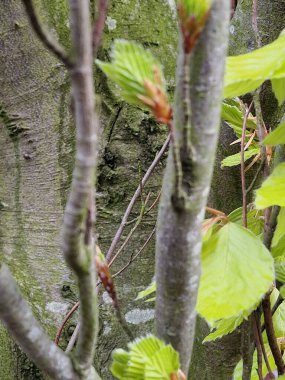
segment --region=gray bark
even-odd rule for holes
[[[177,205],[177,189],[176,182],[178,174],[173,153],[169,155],[163,183],[158,219],[156,246],[156,280],[157,284],[156,303],[156,328],[159,337],[170,343],[180,354],[181,366],[183,371],[187,374],[191,355],[196,315],[195,308],[199,281],[201,241],[200,231],[210,186],[216,146],[223,84],[224,65],[227,48],[229,9],[229,1],[214,1],[207,24],[196,47],[191,56],[190,68],[185,69],[190,71],[190,96],[188,100],[191,104],[191,127],[189,136],[185,122],[186,111],[184,107],[185,101],[184,83],[185,79],[184,56],[181,43],[178,60],[176,94],[174,108],[174,120],[175,140],[179,148],[182,166],[182,178],[185,194],[184,204]]]
[[[66,312],[77,300],[76,289],[73,278],[63,261],[61,247],[61,234],[63,211],[73,171],[75,131],[71,116],[70,84],[64,68],[53,56],[48,53],[33,33],[19,1],[2,1],[0,20],[1,70],[0,81],[0,202],[0,254],[15,276],[22,291],[51,338],[55,338],[55,333]],[[106,253],[126,207],[139,182],[139,159],[144,173],[166,138],[168,132],[157,125],[149,114],[123,103],[113,85],[98,70],[96,77],[97,107],[103,127],[98,178],[97,222],[100,248]],[[129,3],[112,2],[105,32],[103,45],[99,52],[100,59],[108,58],[113,38],[132,38],[151,48],[164,65],[169,89],[173,91],[174,79],[175,50],[177,35],[176,23],[173,10],[167,1],[145,1],[133,0]],[[127,313],[127,318],[135,336],[151,330],[153,323],[153,305],[133,301],[138,293],[150,282],[153,275],[154,247],[153,241],[137,261],[115,281],[123,313]],[[104,294],[100,309],[101,330],[96,355],[96,361],[104,379],[111,379],[109,368],[111,351],[117,347],[124,347],[128,340],[114,316],[113,310]],[[43,377],[35,366],[22,354],[3,328],[0,328],[0,378],[9,380],[38,379]],[[37,3],[42,18],[62,44],[69,50],[68,8],[63,0],[43,0]],[[147,239],[155,224],[155,210],[146,217],[114,267],[114,272],[127,263],[131,254],[136,252]],[[156,197],[161,185],[161,165],[158,166],[144,192],[152,192],[150,203]],[[78,314],[67,323],[60,345],[64,348],[77,320]],[[130,218],[137,216],[139,203]]]

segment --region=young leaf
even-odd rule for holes
[[[276,79],[272,79],[272,88],[274,92],[275,96],[278,101],[278,104],[281,106],[285,99],[285,78],[280,78]]]
[[[276,246],[281,238],[285,235],[285,207],[282,207],[279,212],[277,220],[277,225],[274,234],[272,242],[272,246]]]
[[[158,121],[168,124],[172,116],[172,111],[167,98],[165,82],[161,66],[149,50],[145,50],[141,45],[125,40],[116,40],[113,47],[112,56],[112,63],[105,63],[99,60],[95,60],[97,64],[105,74],[121,88],[122,92],[122,97],[131,104],[137,105],[151,110]]]
[[[197,311],[211,324],[221,319],[226,319],[234,317],[251,308],[258,302],[270,287],[274,278],[273,264],[273,260],[269,252],[259,239],[246,229],[234,223],[228,223],[209,239],[204,243],[202,251],[202,273],[198,296],[197,307]],[[258,276],[253,275],[258,272]]]
[[[247,213],[247,228],[257,236],[259,236],[263,233],[264,225],[264,221],[263,212],[259,210],[253,209],[249,209]],[[241,225],[243,224],[243,219],[242,214],[243,210],[242,207],[239,208],[233,211],[228,215],[228,219],[232,222]]]
[[[283,122],[262,141],[262,144],[266,145],[270,145],[273,146],[281,144],[285,144],[285,122]]]
[[[156,283],[154,279],[149,286],[145,289],[139,292],[138,295],[135,300],[139,300],[148,296],[155,292],[156,292]]]
[[[166,345],[153,335],[149,335],[144,338],[137,339],[133,342],[128,344],[129,352],[127,352],[121,349],[114,351],[112,355],[113,359],[111,370],[115,377],[121,380],[170,380],[171,375],[175,375],[179,379],[180,368],[179,355],[170,345]]]
[[[224,167],[230,167],[238,165],[240,165],[241,161],[241,155],[242,154],[238,153],[227,157],[222,161],[221,165],[222,169]],[[260,152],[260,150],[258,149],[249,149],[249,150],[244,152],[244,157],[245,161],[246,161],[252,157]]]
[[[231,103],[229,105],[228,100],[227,98],[226,100],[222,102],[221,116],[222,120],[226,121],[229,125],[234,131],[237,137],[241,137],[242,133],[242,129],[243,125],[244,115],[240,108],[240,103],[234,99],[230,99]],[[253,130],[256,128],[256,124],[253,119],[248,118],[247,123],[247,128],[249,128]]]
[[[203,341],[203,343],[210,342],[208,341],[213,341],[226,335],[234,331],[244,320],[244,317],[241,313],[240,315],[236,317],[232,317],[228,319],[223,319],[215,323],[213,327],[215,330],[208,335]]]
[[[282,32],[277,40],[261,48],[246,54],[232,57],[228,57],[227,61],[226,70],[224,92],[224,98],[239,96],[255,90],[259,86],[267,79],[277,79],[285,77],[285,32]]]
[[[276,279],[280,282],[284,284],[285,284],[285,255],[284,257],[285,251],[283,250],[282,254],[278,256],[274,257],[275,267],[275,271]]]
[[[273,172],[263,183],[260,189],[256,190],[256,195],[255,204],[257,209],[263,209],[274,205],[285,206],[285,163],[281,163],[275,168]]]
[[[285,336],[285,304],[283,301],[282,303],[275,312],[272,318],[273,318],[273,323],[275,334],[277,338]],[[270,296],[271,305],[273,308],[273,306],[277,300],[279,295],[279,291],[275,288],[274,288]]]

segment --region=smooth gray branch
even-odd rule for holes
[[[95,106],[93,80],[93,62],[92,37],[90,21],[89,0],[70,0],[70,18],[74,56],[74,65],[70,72],[75,112],[76,130],[76,152],[75,165],[70,193],[65,212],[63,230],[63,249],[66,261],[76,274],[78,279],[80,306],[80,330],[75,355],[76,365],[83,376],[87,376],[92,368],[98,325],[98,313],[96,287],[96,275],[94,255],[95,249],[93,239],[85,239],[89,234],[86,228],[90,229],[90,221],[95,220],[94,215],[90,215],[95,209],[92,204],[94,197],[92,197],[95,180],[95,174],[97,158],[97,143],[99,124],[95,111]],[[86,224],[87,216],[89,222]]]
[[[228,27],[230,15],[230,2],[226,0],[214,0],[207,24],[196,47],[190,57],[190,65],[187,69],[190,73],[190,98],[187,102],[191,105],[190,125],[187,125],[184,103],[185,87],[185,63],[182,36],[180,38],[174,111],[174,127],[175,139],[178,144],[183,173],[182,184],[185,201],[180,208],[175,207],[175,167],[172,150],[169,155],[164,179],[157,226],[156,249],[156,279],[157,285],[156,308],[156,328],[158,336],[167,342],[171,343],[175,349],[179,351],[182,369],[187,376],[194,338],[196,314],[195,310],[200,274],[201,228],[211,181],[220,121],[220,108],[222,97],[224,70],[228,39]]]
[[[49,375],[53,380],[78,380],[80,379],[73,366],[71,359],[59,348],[52,342],[39,325],[26,301],[25,301],[20,293],[19,289],[8,268],[5,264],[0,264],[0,317],[10,333],[16,340],[19,344],[24,352],[33,360],[38,367]]]

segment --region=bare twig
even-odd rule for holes
[[[34,317],[30,308],[21,295],[17,285],[10,273],[6,265],[0,263],[0,316],[11,335],[17,340],[24,352],[34,361],[37,366],[48,374],[52,379],[59,380],[79,380],[79,376],[74,369],[70,358],[52,342],[42,329],[37,321]]]
[[[160,190],[156,198],[149,208],[144,212],[144,216],[145,216],[150,213],[151,210],[157,205],[161,195],[161,190]],[[137,217],[133,219],[128,222],[126,222],[125,226],[128,226],[136,222],[139,218],[139,216],[137,216]]]
[[[259,340],[262,352],[263,357],[269,374],[272,374],[271,368],[269,362],[265,348],[262,334],[261,330],[260,321],[260,315],[256,310],[255,312],[255,321],[257,329],[258,334],[259,336]]]
[[[66,67],[70,69],[73,67],[73,63],[64,50],[59,44],[55,42],[53,38],[49,35],[47,31],[44,30],[40,22],[36,13],[34,5],[32,0],[22,0],[23,3],[30,21],[30,23],[38,37],[47,48],[63,63]]]
[[[263,380],[262,371],[262,351],[259,337],[256,320],[255,314],[253,320],[253,329],[255,341],[255,345],[257,350],[257,363],[258,365],[257,372],[259,379],[259,380]]]
[[[92,41],[93,53],[95,57],[97,54],[100,43],[104,28],[107,13],[108,5],[108,0],[99,0],[98,9],[98,15],[96,19],[96,21],[93,28],[92,37]]]
[[[115,249],[120,239],[128,218],[137,200],[140,196],[141,190],[141,186],[139,185],[136,190],[127,208],[123,217],[120,225],[117,231],[109,249],[106,256],[106,260],[109,262]],[[157,154],[154,160],[148,169],[144,176],[142,180],[142,186],[146,186],[145,185],[149,178],[152,173],[166,151],[169,145],[170,139],[170,133],[167,138],[159,152]]]
[[[262,305],[264,314],[264,318],[265,328],[268,340],[269,345],[277,368],[278,370],[278,374],[281,375],[285,373],[285,367],[283,359],[277,343],[273,325],[271,309],[270,302],[270,296],[271,295],[267,294],[266,295],[263,301],[262,300]]]
[[[260,163],[259,166],[256,171],[253,179],[249,186],[246,190],[246,194],[248,194],[253,188],[259,176],[259,175],[263,169],[265,161],[264,158],[262,158]]]
[[[141,222],[144,214],[144,209],[145,205],[142,205],[140,215],[136,223],[132,229],[131,229],[124,242],[117,252],[112,258],[109,263],[109,267],[111,267],[113,263],[121,253],[125,247],[136,230]],[[148,196],[146,199],[145,204],[147,204],[149,197],[149,193]]]
[[[79,306],[79,302],[77,302],[71,309],[65,317],[58,329],[56,335],[55,340],[55,344],[58,345],[59,343],[60,338],[62,334],[62,332],[67,322],[78,308]]]
[[[67,347],[65,351],[68,355],[72,350],[78,337],[80,329],[80,323],[77,323],[77,324],[69,341]]]
[[[273,307],[272,308],[271,312],[272,316],[274,315],[277,310],[284,300],[281,295],[279,295]],[[263,324],[261,328],[261,332],[263,333],[265,329],[265,325]]]
[[[242,186],[243,210],[243,225],[246,229],[247,225],[247,194],[246,190],[245,173],[245,162],[244,153],[245,141],[247,122],[253,103],[252,101],[246,112],[244,116],[242,131],[241,144],[241,182]]]

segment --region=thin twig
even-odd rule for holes
[[[247,227],[247,195],[246,191],[245,170],[245,159],[244,154],[245,140],[247,124],[248,119],[253,103],[253,101],[252,101],[246,112],[244,116],[243,123],[242,131],[241,144],[241,175],[242,193],[243,207],[242,205],[243,215],[243,225],[246,229]]]
[[[257,372],[259,379],[259,380],[263,380],[262,371],[262,351],[259,336],[257,326],[257,319],[255,313],[254,314],[254,318],[252,319],[253,325],[253,329],[255,341],[255,345],[257,350],[257,363],[258,365]]]
[[[109,262],[115,249],[121,237],[123,231],[127,222],[127,220],[137,200],[140,196],[141,188],[140,184],[134,194],[127,208],[123,217],[120,225],[117,231],[109,249],[106,256],[106,260]],[[144,176],[142,180],[142,186],[146,186],[145,185],[149,178],[152,173],[166,151],[169,145],[170,139],[170,133],[167,138],[162,147],[156,156],[154,160],[148,169]]]
[[[246,190],[246,194],[248,194],[253,188],[264,166],[265,161],[264,158],[262,158],[258,168],[257,169],[254,177],[248,188]]]
[[[141,210],[140,215],[136,223],[132,229],[131,229],[124,242],[117,252],[112,258],[109,263],[109,267],[111,267],[113,263],[121,253],[125,247],[136,230],[141,222],[144,214],[144,205],[143,205]],[[149,193],[148,196],[146,199],[145,204],[147,204],[149,197]]]
[[[77,323],[77,324],[69,341],[67,347],[65,351],[68,355],[72,350],[78,337],[80,329],[80,323]]]
[[[137,258],[143,251],[150,241],[153,236],[155,232],[155,226],[154,228],[149,236],[143,245],[139,250],[129,261],[126,265],[117,272],[111,276],[113,277],[111,278],[115,278],[125,271]],[[66,324],[73,314],[78,308],[79,306],[79,302],[77,302],[68,313],[65,317],[58,330],[56,334],[55,343],[58,345],[63,330]],[[97,288],[100,284],[100,282],[97,282]]]
[[[151,212],[153,208],[157,205],[161,195],[161,190],[160,190],[156,198],[149,208],[144,212],[144,216],[145,216],[150,213],[150,210]],[[133,219],[128,222],[127,221],[125,225],[128,226],[136,222],[139,218],[139,216],[137,216],[137,217]]]
[[[273,325],[271,309],[270,304],[270,296],[271,295],[267,294],[266,295],[263,301],[262,300],[262,305],[264,314],[264,318],[265,328],[269,344],[275,363],[278,370],[278,374],[281,375],[285,373],[285,367],[283,359],[277,343]]]
[[[62,334],[64,328],[67,322],[78,308],[79,306],[79,302],[77,302],[71,309],[65,317],[58,329],[56,335],[55,340],[55,344],[58,345],[59,343],[60,338]]]
[[[69,69],[73,68],[73,63],[64,50],[62,46],[55,42],[53,38],[43,28],[36,13],[34,5],[32,0],[22,0],[23,3],[30,21],[30,23],[38,37],[47,48]]]
[[[279,295],[271,311],[272,316],[274,315],[277,310],[284,300],[282,296],[280,295]],[[261,329],[262,334],[265,330],[265,325],[263,324],[261,328]]]
[[[107,13],[108,7],[108,0],[99,0],[98,9],[98,15],[95,22],[92,33],[92,39],[93,55],[96,56],[100,45],[101,39],[103,32]]]
[[[259,337],[260,344],[263,356],[266,366],[267,370],[269,374],[272,374],[271,366],[270,366],[269,362],[265,348],[262,334],[261,330],[260,321],[260,315],[257,315],[257,312],[255,312],[255,319],[258,333]]]
[[[132,257],[131,258],[127,264],[117,272],[113,275],[112,274],[112,278],[114,278],[118,276],[130,266],[143,251],[147,245],[150,241],[154,234],[155,233],[156,227],[154,227],[154,228],[149,236],[143,245],[136,254]]]

